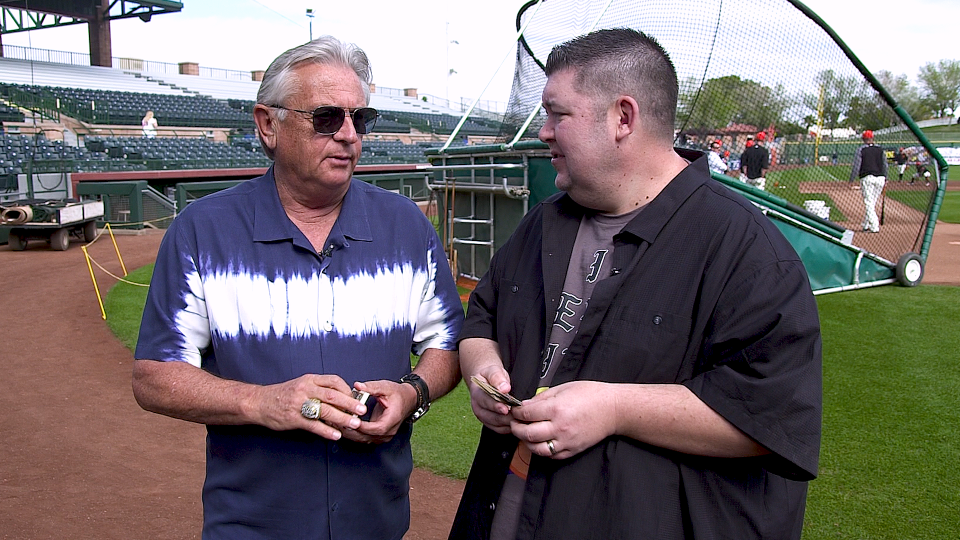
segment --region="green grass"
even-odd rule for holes
[[[448,477],[462,479],[466,478],[478,443],[481,425],[472,412],[468,391],[463,381],[450,393],[433,404],[430,413],[419,420],[413,433],[411,442],[415,462],[418,466]],[[470,291],[458,285],[458,292],[462,295]],[[464,310],[467,302],[463,302]]]
[[[926,214],[930,203],[929,197],[925,194],[921,197],[918,197],[915,191],[898,190],[899,183],[887,183],[885,197],[892,200],[895,200],[920,212]]]
[[[804,538],[938,539],[955,538],[960,527],[960,472],[960,444],[956,426],[960,425],[960,328],[960,288],[929,286],[906,288],[891,286],[818,297],[824,340],[824,426],[819,478],[811,484]]]
[[[831,207],[830,219],[836,222],[846,221],[846,217],[838,210],[838,206],[829,195],[822,193],[801,193],[798,188],[802,182],[822,182],[826,181],[847,182],[849,177],[849,165],[813,165],[804,167],[776,170],[768,172],[766,190],[802,208],[805,200],[812,199],[824,200],[827,206]],[[926,212],[929,201],[926,197],[918,197],[917,192],[898,190],[899,183],[888,182],[886,195],[921,212]],[[938,219],[950,223],[960,223],[960,192],[947,192],[944,199]],[[960,165],[949,168],[948,180],[960,182]]]
[[[416,465],[441,475],[459,479],[466,479],[479,439],[481,425],[472,412],[468,391],[462,381],[454,391],[433,404],[429,413],[416,423],[412,438],[413,459]]]
[[[122,282],[117,282],[104,298],[104,309],[107,314],[107,323],[111,330],[127,348],[133,350],[137,343],[140,322],[146,299],[147,288]],[[125,279],[133,283],[148,284],[152,276],[154,264],[150,264],[133,271]]]
[[[914,288],[886,286],[817,297],[824,340],[824,423],[819,478],[810,484],[804,539],[955,539],[960,529],[960,434],[960,288],[922,285]],[[412,443],[416,466],[455,478],[465,479],[477,444],[480,425],[471,412],[467,393],[462,383],[455,391],[435,403],[431,411],[416,426]],[[107,296],[108,323],[130,348],[135,340],[145,290],[119,283]],[[130,274],[135,278],[149,279],[149,267]]]
[[[837,221],[845,221],[846,217],[838,210],[839,206],[827,193],[800,193],[799,184],[806,182],[822,182],[827,181],[846,182],[850,171],[840,166],[824,165],[812,165],[810,166],[770,171],[767,175],[766,190],[775,195],[785,199],[789,202],[803,208],[804,201],[812,199],[823,200],[831,209],[830,219]]]
[[[954,224],[960,223],[960,191],[946,191],[944,197],[938,218],[941,221]],[[956,166],[958,170],[960,170],[960,166]]]

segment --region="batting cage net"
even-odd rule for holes
[[[677,69],[680,85],[675,144],[708,152],[716,141],[727,171],[720,179],[761,206],[799,221],[857,252],[857,266],[864,256],[892,269],[905,254],[916,253],[925,256],[939,204],[938,187],[946,181],[945,164],[896,100],[817,15],[798,2],[786,0],[553,0],[527,3],[517,14],[517,29],[524,29],[518,44],[513,87],[499,138],[503,144],[536,138],[546,115],[539,109],[546,78],[542,69],[553,46],[600,28],[631,27],[654,37],[669,53]],[[867,129],[886,154],[889,168],[885,186],[874,195],[879,232],[864,217],[872,196],[850,169]],[[762,182],[741,176],[738,161],[748,145],[766,146],[771,164]],[[839,280],[844,283],[861,281],[861,275]],[[894,78],[881,72],[880,78]]]

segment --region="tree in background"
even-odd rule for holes
[[[935,64],[931,62],[921,66],[918,78],[926,100],[932,105],[937,117],[942,117],[956,112],[960,103],[960,60],[941,60]]]
[[[782,123],[784,113],[789,103],[782,85],[772,88],[751,80],[730,75],[706,80],[701,87],[694,78],[688,79],[681,85],[678,107],[678,117],[686,126],[686,130],[705,134],[717,131],[735,123],[764,127]]]
[[[895,125],[898,121],[892,110],[886,104],[872,86],[864,80],[850,101],[849,109],[845,112],[845,126],[860,132],[867,130],[877,130]]]
[[[857,94],[860,87],[860,79],[852,76],[846,77],[839,75],[831,69],[820,72],[815,79],[815,83],[821,91],[820,95],[805,95],[804,100],[805,105],[814,112],[819,111],[822,105],[823,125],[831,130],[842,126],[841,119],[845,119],[850,109],[851,102]]]
[[[882,70],[875,73],[876,77],[881,84],[892,96],[903,109],[915,120],[923,120],[932,117],[933,112],[928,103],[922,99],[918,88],[912,84],[906,74],[896,75],[886,70]]]

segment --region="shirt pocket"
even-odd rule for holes
[[[526,335],[528,339],[542,333],[543,321],[543,291],[539,284],[525,283],[501,278],[499,285],[499,291],[497,303],[497,338],[502,350],[517,351],[519,347],[519,343]],[[505,357],[504,364],[512,364],[511,360]],[[542,344],[538,342],[538,347]]]
[[[626,306],[610,314],[598,331],[596,341],[596,353],[587,353],[603,362],[603,380],[614,382],[658,383],[675,383],[687,348],[692,321],[689,317],[666,311],[635,306]]]

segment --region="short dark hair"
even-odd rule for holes
[[[576,83],[579,91],[595,96],[600,101],[612,100],[621,95],[628,95],[637,100],[642,115],[653,122],[654,132],[672,140],[674,136],[678,90],[677,74],[668,54],[656,40],[642,32],[628,28],[599,30],[573,39],[554,47],[548,57],[545,67],[545,73],[548,77],[557,72],[568,69],[576,70]]]

